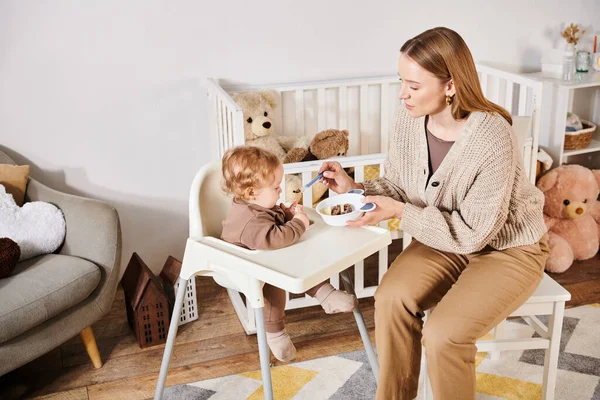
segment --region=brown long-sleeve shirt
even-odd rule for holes
[[[253,250],[274,250],[289,246],[297,242],[306,230],[304,223],[300,219],[285,220],[285,212],[278,206],[269,209],[238,199],[234,199],[226,219],[223,223],[223,228],[221,238],[230,243]]]

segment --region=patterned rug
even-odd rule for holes
[[[367,360],[365,351],[354,352],[280,366],[271,369],[275,399],[313,400],[328,399],[344,400],[355,399],[374,399],[376,390],[375,381]],[[561,341],[556,393],[556,400],[578,400],[589,399],[600,400],[600,305],[594,304],[566,310]],[[527,350],[523,351],[502,352],[500,360],[494,361],[485,353],[477,353],[477,399],[540,399],[544,354],[544,350]],[[263,399],[260,370],[170,387],[165,390],[165,399],[256,400]],[[508,321],[504,332],[507,337],[533,337],[538,335],[521,320]],[[544,323],[548,321],[540,318]]]

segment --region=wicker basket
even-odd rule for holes
[[[596,129],[596,125],[590,122],[585,120],[581,120],[584,129],[572,132],[565,132],[565,136],[564,147],[565,150],[576,150],[585,148],[591,144],[593,133]]]

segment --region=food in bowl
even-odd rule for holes
[[[354,210],[351,204],[346,203],[344,204],[339,204],[332,207],[330,206],[325,207],[321,209],[321,213],[328,215],[336,216],[337,215],[342,215],[350,213]]]
[[[354,210],[350,204],[344,204],[342,205],[337,205],[332,208],[332,215],[341,215],[350,213]]]
[[[357,220],[362,216],[364,212],[370,212],[376,208],[375,203],[363,203],[364,198],[362,189],[356,189],[344,194],[335,195],[322,200],[316,207],[316,211],[323,219],[325,223],[331,226],[346,226],[347,222]],[[334,208],[339,209],[339,213],[334,216]]]

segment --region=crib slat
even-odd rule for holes
[[[341,130],[348,129],[347,110],[347,86],[339,86],[338,96],[339,95],[338,101],[339,105],[339,129]]]
[[[527,89],[526,112],[526,115],[532,115],[533,111],[533,106],[534,100],[533,95],[534,97],[533,88],[529,87]]]
[[[227,140],[228,142],[228,138],[227,113],[227,105],[224,103],[222,103],[221,118],[222,116],[222,132],[223,146],[224,152],[227,151],[228,147]]]
[[[310,188],[303,192],[303,206],[308,208],[312,208],[313,199],[312,198],[312,189]],[[302,175],[302,184],[303,186],[309,183],[312,179],[312,173],[310,172],[303,172]]]
[[[513,82],[509,81],[506,82],[505,95],[505,107],[509,113],[509,114],[513,115],[513,96],[514,86]]]
[[[340,283],[339,274],[336,274],[330,278],[330,282],[332,286],[333,286],[337,289],[340,289]]]
[[[218,155],[221,156],[221,154],[218,142],[217,112],[217,104],[216,97],[212,89],[209,89],[209,113],[213,113],[209,119],[209,129],[211,140],[211,150],[216,150]]]
[[[368,85],[364,84],[360,86],[360,154],[364,155],[368,154],[369,150],[369,138],[368,131],[370,124],[369,124],[368,101]]]
[[[355,169],[355,182],[363,182],[364,180],[364,170],[365,166],[363,165],[359,166],[356,166]]]
[[[355,290],[357,294],[363,290],[364,288],[364,261],[360,261],[355,264],[354,269],[354,282]]]
[[[215,116],[215,121],[214,121],[216,137],[218,148],[219,153],[219,157],[222,157],[223,153],[220,135],[219,120],[220,110],[219,99],[215,98],[214,106]]]
[[[221,157],[224,154],[225,150],[224,142],[223,125],[223,118],[222,109],[223,105],[221,100],[217,100],[217,113],[218,133],[219,149]]]
[[[282,190],[280,195],[278,203],[285,203],[286,201],[286,176],[285,173],[280,186]]]
[[[527,99],[527,87],[523,85],[520,85],[519,90],[519,98],[518,111],[518,115],[526,115]]]
[[[228,149],[233,147],[234,145],[234,136],[233,117],[232,113],[229,109],[227,112],[227,116],[228,136],[228,141],[227,145]]]
[[[318,117],[317,124],[318,132],[322,131],[327,129],[327,107],[325,93],[325,88],[319,88],[317,91],[317,95]]]
[[[221,135],[222,133],[223,149],[224,153],[228,149],[227,142],[227,106],[222,101],[221,106],[221,112],[222,128]]]
[[[304,92],[301,88],[295,91],[296,115],[296,136],[300,136],[304,135],[305,130],[304,101]]]
[[[386,82],[381,85],[381,98],[380,131],[381,141],[380,145],[381,147],[380,152],[384,153],[388,153],[389,142],[388,144],[389,138],[388,126],[389,118],[388,113],[389,107],[388,92],[389,86]]]
[[[486,98],[490,98],[488,96],[488,92],[487,87],[488,77],[486,73],[482,73],[481,76],[480,82],[483,93]]]
[[[493,77],[491,80],[491,85],[490,94],[489,98],[493,103],[498,104],[500,103],[500,85],[501,87],[500,79],[497,77]]]

